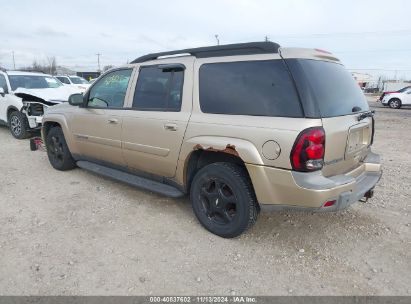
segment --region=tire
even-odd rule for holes
[[[66,142],[62,129],[59,127],[53,127],[48,133],[46,137],[46,143],[47,153],[49,161],[53,168],[62,171],[70,170],[76,167],[74,159],[73,159]]]
[[[389,100],[388,105],[390,108],[397,109],[401,108],[401,100],[397,98],[394,98]]]
[[[30,137],[29,126],[27,118],[24,113],[22,113],[18,111],[14,111],[10,114],[9,119],[9,125],[10,131],[13,137],[17,139],[24,139]]]
[[[190,193],[190,198],[195,215],[204,228],[215,234],[225,238],[232,238],[238,236],[244,232],[256,222],[259,211],[259,207],[250,179],[246,170],[238,165],[230,163],[221,162],[208,165],[199,170],[195,176],[192,183]]]

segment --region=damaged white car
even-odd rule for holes
[[[59,80],[50,75],[38,73],[14,71],[0,72],[0,122],[9,126],[11,133],[15,138],[20,139],[29,137],[31,132],[41,127],[42,119],[44,113],[48,107],[65,102],[67,102],[69,96],[74,93],[79,93],[72,88],[64,86]]]

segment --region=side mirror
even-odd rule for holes
[[[5,93],[5,91],[3,87],[0,87],[0,95],[4,97]]]
[[[68,103],[71,105],[75,106],[79,106],[83,105],[84,101],[83,94],[76,93],[69,96]]]

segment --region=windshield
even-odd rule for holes
[[[79,77],[73,77],[71,76],[69,77],[72,83],[75,84],[88,84],[88,81],[83,78]]]
[[[9,75],[10,84],[13,91],[14,91],[18,88],[35,89],[56,88],[62,86],[61,82],[53,77],[49,76],[42,76],[22,75]]]
[[[287,61],[294,77],[302,99],[303,103],[310,103],[317,108],[315,112],[322,117],[330,117],[347,115],[364,111],[368,111],[369,107],[365,97],[359,86],[355,81],[351,74],[347,71],[343,65],[331,62],[307,59],[289,59]]]

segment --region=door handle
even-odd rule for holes
[[[118,119],[114,118],[109,118],[108,121],[108,123],[113,124],[118,124],[119,120],[118,122]]]
[[[164,124],[164,126],[165,130],[172,131],[177,131],[178,127],[177,124],[171,123],[168,123]]]

